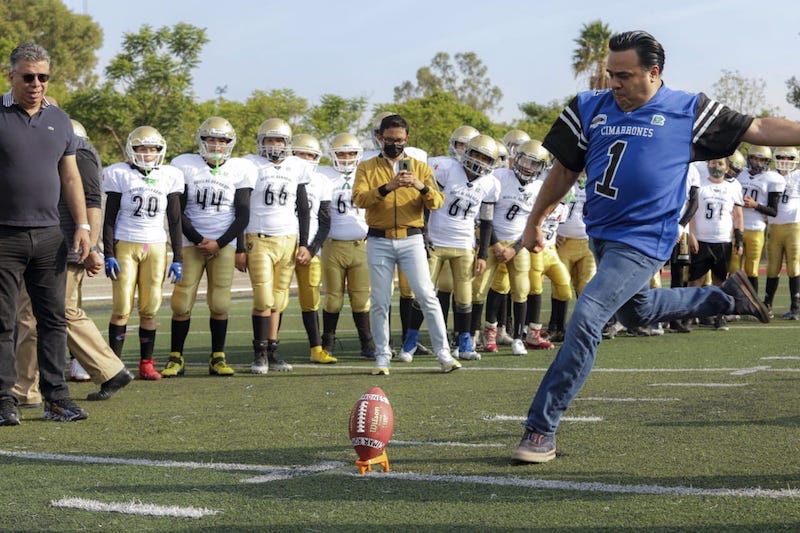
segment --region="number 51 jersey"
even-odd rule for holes
[[[167,195],[177,192],[181,194],[184,190],[183,172],[170,165],[162,165],[154,169],[146,176],[138,169],[125,162],[120,162],[107,167],[104,171],[103,190],[107,193],[121,193],[120,208],[114,228],[114,239],[137,243],[161,243],[167,241],[164,221],[167,205]]]
[[[182,171],[186,189],[186,205],[184,212],[196,231],[205,238],[216,239],[223,235],[233,222],[235,217],[234,204],[234,197],[237,189],[254,188],[257,172],[256,167],[250,162],[241,158],[231,158],[217,168],[211,168],[199,154],[184,154],[175,158],[170,164]],[[186,247],[195,245],[184,235],[182,246]],[[235,239],[227,245],[233,246],[237,243]]]

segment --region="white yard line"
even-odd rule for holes
[[[711,388],[745,387],[750,385],[746,383],[653,383],[647,385],[651,387],[688,387]]]
[[[561,422],[587,422],[594,423],[603,421],[603,418],[598,416],[586,416],[582,417],[572,416],[565,416],[561,418]],[[495,415],[483,418],[488,421],[510,421],[525,422],[526,417],[522,416],[500,415]]]
[[[95,512],[113,512],[125,514],[165,517],[190,518],[198,519],[203,517],[216,515],[219,511],[203,508],[171,506],[166,506],[134,502],[120,503],[106,503],[95,500],[68,497],[50,502],[53,507],[71,508]]]
[[[585,401],[608,402],[621,402],[625,403],[628,402],[632,403],[643,402],[667,402],[682,401],[678,398],[636,398],[614,397],[578,397],[573,401]]]

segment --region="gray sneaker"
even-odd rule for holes
[[[749,280],[744,272],[740,270],[735,272],[729,276],[721,286],[722,291],[734,298],[734,307],[733,314],[748,315],[755,316],[760,322],[765,323],[770,322],[769,311],[767,307],[759,298]]]
[[[542,463],[550,461],[556,457],[556,449],[555,436],[542,434],[534,431],[526,430],[519,445],[512,455],[512,459],[522,462],[533,463]]]
[[[9,396],[0,397],[0,426],[4,426],[19,425],[20,423],[17,407],[17,404],[13,397]]]
[[[46,400],[44,408],[44,419],[63,422],[67,422],[88,419],[88,412],[76,405],[70,398],[56,400]]]

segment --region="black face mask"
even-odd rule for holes
[[[386,157],[390,159],[394,159],[402,154],[405,146],[405,144],[383,144],[383,152]]]

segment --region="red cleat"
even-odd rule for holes
[[[155,359],[142,359],[139,363],[139,378],[143,380],[160,380],[162,377],[160,373],[155,369]]]

